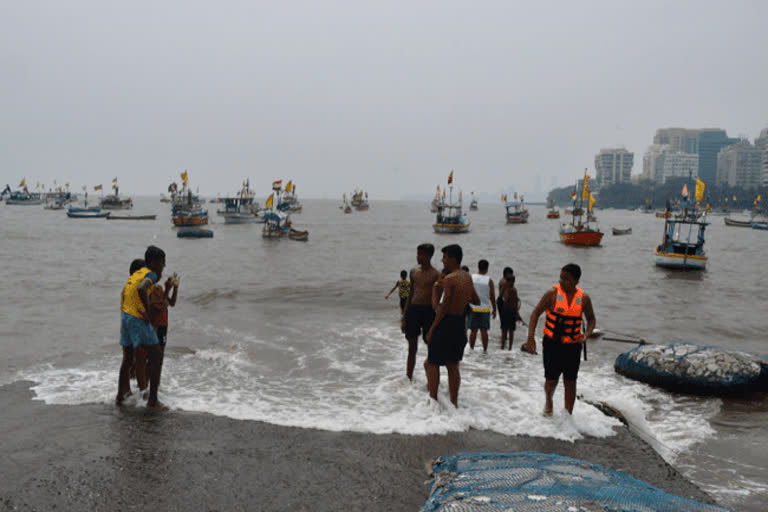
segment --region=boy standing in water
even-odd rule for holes
[[[501,350],[504,350],[506,342],[507,334],[509,337],[509,345],[508,349],[511,350],[517,321],[522,321],[519,312],[520,301],[515,286],[515,278],[513,270],[509,267],[505,267],[503,271],[503,277],[499,284],[499,292],[498,307],[501,326]]]
[[[169,277],[166,282],[164,288],[158,285],[153,287],[150,297],[150,319],[158,338],[160,353],[159,366],[158,373],[161,374],[168,329],[168,307],[174,307],[176,302],[178,291],[179,281],[178,276],[174,273],[173,277]]]
[[[432,324],[434,317],[434,312],[431,305],[432,289],[439,276],[438,272],[431,264],[431,258],[434,253],[434,245],[426,243],[417,246],[417,261],[419,266],[412,269],[410,275],[410,288],[401,322],[401,329],[405,336],[409,345],[406,375],[412,381],[415,364],[419,335],[425,336]]]
[[[385,299],[388,299],[389,295],[396,289],[398,289],[398,292],[400,301],[401,317],[405,312],[405,308],[409,294],[410,288],[410,282],[406,279],[407,275],[406,269],[400,272],[400,277],[401,279],[397,281],[394,287],[386,294]]]
[[[581,274],[580,266],[571,263],[561,269],[559,283],[553,286],[551,290],[545,293],[533,311],[530,319],[527,346],[527,352],[535,353],[535,344],[534,333],[539,316],[546,311],[546,323],[543,330],[543,359],[545,375],[545,400],[544,415],[551,415],[553,410],[552,397],[562,373],[565,391],[564,398],[564,406],[568,413],[572,414],[576,393],[576,381],[580,364],[581,347],[592,334],[596,321],[590,297],[577,287]],[[582,316],[587,320],[586,332],[582,334]]]
[[[442,295],[442,299],[439,303],[434,321],[425,339],[428,345],[427,383],[431,399],[437,400],[440,374],[439,367],[444,365],[447,369],[450,400],[457,408],[460,383],[459,366],[467,340],[465,327],[464,312],[468,304],[481,304],[469,273],[460,269],[460,265],[463,254],[460,245],[454,244],[443,247],[443,255],[444,275],[434,285],[436,297]]]
[[[157,398],[160,376],[160,360],[162,356],[157,336],[149,321],[149,295],[152,288],[160,279],[165,265],[165,253],[159,247],[149,246],[145,253],[145,266],[131,275],[123,290],[120,345],[123,349],[123,358],[119,374],[116,402],[119,406],[130,393],[129,370],[134,360],[136,348],[141,347],[145,350],[148,362],[149,396],[147,407],[157,409],[164,408]]]
[[[493,318],[497,317],[496,302],[494,284],[491,278],[487,275],[489,264],[488,260],[483,259],[478,262],[478,273],[470,276],[481,303],[477,306],[470,306],[468,326],[470,333],[469,341],[470,349],[474,349],[478,328],[480,331],[483,348],[483,353],[487,352],[488,342],[488,329],[490,328],[491,310]]]

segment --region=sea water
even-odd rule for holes
[[[519,324],[512,351],[500,351],[498,320],[493,321],[488,354],[482,352],[479,338],[475,350],[465,350],[458,410],[450,406],[444,370],[437,404],[427,397],[422,363],[427,348],[420,342],[414,381],[405,378],[407,345],[400,330],[397,295],[383,299],[404,270],[416,265],[416,245],[430,241],[438,249],[432,263],[440,268],[440,246],[461,243],[466,264],[474,270],[480,258],[490,261],[490,275],[497,284],[504,266],[514,267],[525,321],[543,293],[557,281],[561,266],[572,261],[582,266],[581,286],[592,298],[599,327],[611,338],[640,338],[657,343],[686,341],[767,355],[764,315],[768,284],[764,267],[768,238],[764,232],[728,227],[715,215],[707,232],[708,271],[691,273],[667,271],[653,266],[653,250],[662,238],[663,220],[637,212],[606,210],[597,212],[605,236],[601,247],[584,249],[562,246],[556,233],[561,220],[546,219],[544,206],[530,206],[529,224],[506,225],[502,204],[482,204],[472,215],[472,232],[461,235],[435,235],[427,202],[373,201],[369,211],[343,214],[339,201],[304,200],[304,212],[292,216],[295,227],[310,230],[309,242],[261,239],[261,225],[225,225],[208,203],[214,239],[177,239],[168,205],[148,197],[135,199],[134,215],[156,213],[156,221],[106,221],[102,219],[68,219],[64,212],[31,207],[0,205],[2,272],[0,385],[23,379],[33,381],[36,398],[50,404],[111,403],[115,396],[121,355],[119,347],[119,297],[131,263],[152,243],[167,251],[166,276],[176,272],[181,276],[178,304],[169,311],[169,334],[159,398],[171,408],[293,426],[378,433],[436,434],[473,428],[577,441],[584,436],[608,437],[619,423],[588,404],[602,401],[620,410],[635,430],[676,467],[725,505],[744,510],[765,510],[768,491],[768,401],[765,394],[726,400],[669,393],[614,374],[615,356],[635,345],[605,340],[591,341],[579,375],[579,399],[572,418],[562,412],[562,388],[558,389],[554,418],[543,417],[543,372],[541,358],[519,352],[528,330]],[[633,227],[632,235],[611,236],[610,227]]]

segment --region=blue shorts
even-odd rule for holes
[[[137,318],[123,311],[121,319],[121,328],[120,345],[126,347],[150,346],[159,344],[158,338],[152,325],[148,322],[142,319]]]

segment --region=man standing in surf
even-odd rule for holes
[[[440,375],[440,366],[446,366],[448,376],[449,394],[451,402],[458,408],[458,395],[460,384],[459,362],[463,359],[463,352],[467,342],[464,312],[469,304],[480,304],[480,300],[473,284],[471,276],[459,267],[464,253],[459,245],[453,244],[442,248],[444,269],[443,273],[434,285],[435,297],[442,297],[438,304],[434,321],[425,338],[428,348],[427,373],[427,384],[431,398],[437,400]]]
[[[417,262],[419,266],[412,269],[410,273],[410,289],[401,319],[401,329],[409,343],[406,375],[412,381],[418,346],[418,339],[419,335],[425,336],[432,324],[434,317],[434,311],[431,304],[432,289],[439,276],[439,272],[431,265],[431,258],[434,253],[434,246],[428,243],[417,246]]]
[[[572,414],[576,393],[576,381],[580,364],[581,347],[591,335],[595,327],[596,321],[590,297],[577,286],[582,272],[578,265],[571,263],[561,269],[559,282],[545,293],[531,314],[526,351],[533,354],[536,349],[534,334],[540,314],[546,311],[546,321],[543,331],[543,359],[545,378],[545,405],[543,413],[552,416],[553,408],[553,395],[562,373],[565,391],[564,396],[564,406],[568,413]],[[586,332],[582,333],[582,316],[587,320]]]

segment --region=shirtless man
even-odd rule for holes
[[[467,272],[460,269],[463,254],[460,245],[455,244],[442,247],[444,272],[434,285],[436,297],[443,296],[437,308],[435,319],[425,338],[428,347],[427,383],[431,399],[437,400],[440,374],[439,366],[444,365],[447,369],[450,400],[457,408],[460,383],[459,366],[467,340],[465,326],[464,311],[468,304],[480,304],[480,299],[477,294],[470,276]]]
[[[515,330],[517,321],[523,321],[519,314],[520,302],[515,285],[515,276],[513,270],[509,267],[505,267],[503,271],[503,277],[499,284],[499,291],[498,308],[501,325],[501,350],[505,349],[507,334],[509,337],[509,350],[511,350]]]
[[[432,244],[425,243],[417,246],[417,262],[419,266],[412,269],[410,273],[410,288],[408,298],[404,307],[404,312],[401,318],[401,329],[407,339],[409,346],[406,375],[412,381],[418,346],[418,339],[419,335],[425,336],[432,324],[434,317],[434,311],[431,304],[432,289],[439,276],[438,272],[431,264],[431,258],[435,252]]]

